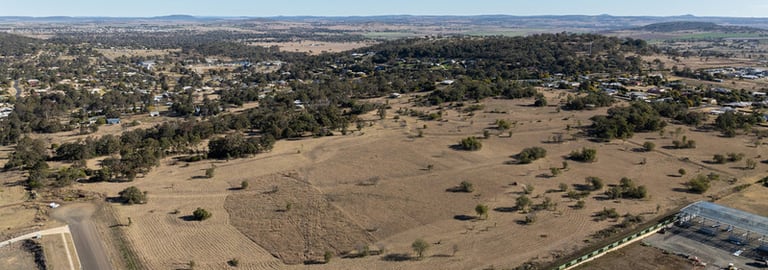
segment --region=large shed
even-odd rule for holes
[[[725,231],[732,232],[737,229],[743,232],[751,238],[758,239],[759,243],[758,249],[764,252],[768,252],[768,243],[765,241],[768,240],[768,218],[766,217],[727,207],[710,202],[704,201],[700,201],[682,208],[680,212],[677,216],[678,220],[681,224],[698,220],[703,223],[711,223],[711,229],[705,229],[704,233],[708,232],[715,234],[718,227]],[[749,239],[733,236],[729,238],[733,241],[744,241]]]

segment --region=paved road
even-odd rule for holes
[[[90,218],[97,208],[94,204],[81,203],[62,206],[51,212],[53,217],[69,224],[70,229],[83,270],[108,270],[112,268],[108,261],[108,258],[104,250],[104,246],[100,239],[95,226]]]
[[[0,248],[8,245],[22,240],[35,238],[37,236],[50,235],[55,234],[70,233],[68,226],[64,226],[60,227],[54,228],[39,231],[23,235],[6,241],[0,242]]]
[[[14,87],[16,91],[16,98],[17,100],[21,98],[21,95],[22,91],[19,86],[19,80],[15,80],[17,81],[14,81]]]

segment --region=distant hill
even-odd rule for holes
[[[674,22],[666,22],[650,24],[632,29],[633,30],[656,32],[665,32],[692,31],[719,32],[768,32],[766,29],[742,26],[725,26],[710,22],[686,21],[676,21]]]

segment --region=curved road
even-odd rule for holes
[[[96,206],[92,204],[82,203],[61,206],[50,213],[56,219],[65,222],[69,225],[70,229],[83,270],[104,270],[112,269],[97,230],[90,218],[96,210]]]

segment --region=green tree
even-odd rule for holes
[[[213,214],[203,208],[199,208],[199,206],[197,209],[193,211],[193,217],[195,220],[202,221],[207,219],[211,217],[212,215]]]
[[[686,184],[689,188],[690,191],[695,193],[702,194],[706,192],[710,187],[710,180],[706,177],[702,175],[698,175],[692,179],[687,182]]]
[[[326,263],[326,264],[330,262],[334,255],[332,251],[326,250],[324,253],[324,263]]]
[[[479,204],[477,206],[476,204],[475,210],[478,215],[478,218],[481,219],[487,219],[488,217],[488,213],[489,209],[487,205]]]
[[[532,200],[526,196],[522,195],[516,199],[516,203],[515,207],[520,211],[525,213],[529,211],[530,207],[532,204]]]
[[[472,183],[468,181],[462,181],[459,186],[459,189],[460,191],[470,193],[474,191],[474,187]]]
[[[678,171],[678,173],[679,173],[681,177],[685,175],[686,174],[686,170],[684,168],[680,168]]]
[[[648,141],[643,144],[643,150],[647,152],[653,151],[655,148],[655,144],[652,142],[651,142]]]
[[[248,188],[249,187],[249,183],[247,181],[243,180],[241,183],[241,185],[240,189],[244,190]]]
[[[553,167],[551,167],[550,170],[552,177],[556,177],[560,175],[562,171],[561,172],[561,168]]]
[[[602,189],[604,185],[602,179],[598,177],[592,176],[590,176],[585,178],[585,182],[590,186],[591,190],[598,190]]]
[[[147,201],[147,193],[140,190],[136,186],[131,186],[123,190],[118,193],[123,203],[128,204],[145,204]]]
[[[586,148],[584,148],[580,151],[572,151],[569,156],[570,159],[582,162],[592,162],[596,161],[596,157],[597,153],[596,149]]]
[[[422,239],[416,239],[412,244],[411,246],[414,251],[417,255],[418,258],[421,259],[423,258],[424,254],[428,249],[431,245]]]
[[[477,138],[473,137],[469,137],[462,139],[459,143],[460,148],[464,150],[471,151],[476,151],[481,149],[482,147],[482,143]]]
[[[535,160],[546,157],[546,150],[540,147],[529,147],[531,148],[526,148],[522,150],[519,154],[516,155],[516,157],[521,164],[526,164],[530,163]]]

